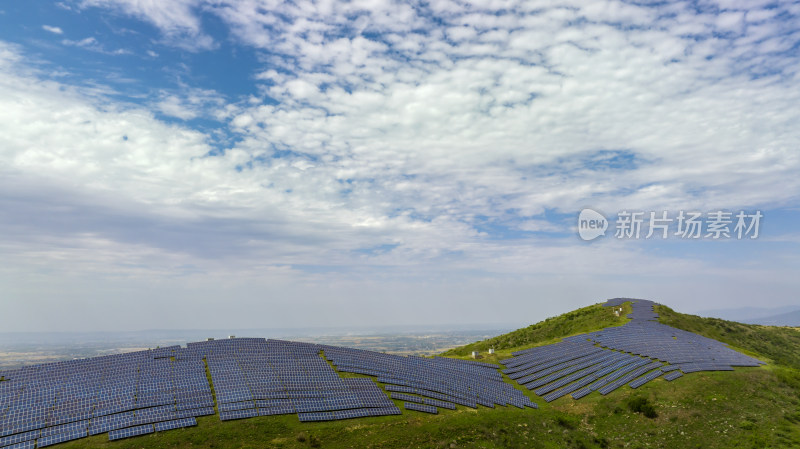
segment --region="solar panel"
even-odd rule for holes
[[[39,430],[34,431],[24,432],[13,435],[7,436],[0,438],[0,447],[3,447],[37,439],[41,435]]]
[[[683,376],[683,373],[679,371],[673,371],[668,373],[664,376],[664,380],[671,381]]]
[[[402,393],[391,393],[390,396],[393,399],[401,400],[411,402],[422,403],[423,399],[419,397],[408,394]]]
[[[133,427],[129,427],[124,429],[115,430],[108,433],[110,442],[111,441],[127,438],[146,434],[153,433],[154,431],[153,425],[150,424],[146,425],[142,425]]]
[[[196,426],[198,424],[193,416],[189,418],[185,418],[157,423],[154,426],[156,432],[188,427]]]
[[[246,418],[250,418],[258,416],[258,411],[254,408],[252,409],[239,410],[231,411],[219,411],[220,420],[224,421],[242,419]]]
[[[636,379],[631,382],[630,383],[631,388],[637,388],[642,385],[664,374],[662,370],[658,369],[646,375]]]
[[[441,408],[445,408],[455,410],[456,408],[455,404],[448,402],[437,400],[436,399],[422,398],[422,403],[424,404],[433,406]],[[519,408],[524,408],[524,406],[520,406]]]
[[[78,439],[82,438],[87,436],[86,430],[74,430],[70,432],[53,435],[41,438],[37,440],[37,447],[45,447],[60,443]]]
[[[299,420],[302,422],[323,421],[327,421],[336,419],[333,412],[310,412],[306,413],[298,413]]]
[[[433,414],[438,414],[438,410],[437,407],[426,405],[410,402],[405,402],[403,407],[407,410],[413,410]]]
[[[2,448],[4,449],[34,449],[35,447],[35,441],[25,441],[27,442],[22,442],[14,444],[10,446],[6,446]]]

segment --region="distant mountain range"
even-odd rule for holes
[[[755,319],[748,321],[744,323],[780,326],[795,326],[800,327],[800,310],[794,310],[796,311]]]
[[[699,316],[718,318],[750,324],[770,325],[777,326],[800,326],[800,305],[794,305],[775,308],[767,308],[749,307],[726,309],[709,310],[698,312]]]

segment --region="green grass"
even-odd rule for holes
[[[309,448],[313,447],[332,448],[429,448],[474,447],[497,448],[516,447],[567,448],[589,448],[603,446],[591,433],[580,427],[580,421],[570,414],[552,411],[541,413],[531,410],[503,409],[493,410],[482,408],[477,411],[465,409],[434,415],[430,415],[409,411],[402,416],[363,418],[344,421],[313,423],[299,423],[295,415],[252,418],[238,421],[222,422],[216,417],[199,418],[197,427],[157,433],[109,443],[106,435],[101,435],[67,443],[57,447],[70,448],[120,448],[124,449],[155,448]]]
[[[565,337],[595,331],[607,327],[623,325],[630,320],[624,317],[632,311],[630,303],[624,303],[622,312],[619,317],[614,314],[613,308],[597,304],[572,311],[511,332],[506,334],[452,349],[442,354],[451,357],[461,357],[470,356],[472,351],[477,351],[490,362],[495,362],[511,356],[511,352],[552,343],[559,341]],[[497,356],[491,357],[486,354],[489,348],[494,348]]]
[[[300,423],[296,415],[262,417],[222,423],[216,416],[199,418],[197,428],[170,431],[109,443],[106,434],[64,444],[63,448],[315,448],[732,448],[800,448],[800,334],[795,329],[745,325],[681,314],[662,306],[658,310],[664,323],[719,340],[768,362],[764,368],[738,368],[733,372],[704,372],[688,374],[672,382],[657,379],[635,390],[625,386],[605,396],[594,393],[578,401],[563,397],[549,404],[517,385],[540,405],[539,410],[498,407],[471,409],[460,406],[455,411],[443,410],[436,416],[405,410],[403,415],[317,423]],[[484,350],[494,344],[501,354],[558,340],[562,337],[624,323],[626,319],[613,316],[610,308],[590,306],[496,338],[448,351],[456,357],[465,357],[473,350]],[[343,377],[365,377],[340,372]]]

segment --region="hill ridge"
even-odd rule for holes
[[[686,373],[705,371],[733,370],[733,366],[758,366],[765,363],[735,351],[718,341],[656,322],[659,316],[654,310],[655,303],[648,300],[625,298],[615,298],[607,301],[604,307],[616,307],[629,302],[633,310],[627,316],[631,320],[621,326],[606,328],[594,332],[567,337],[557,343],[514,352],[511,358],[500,361],[508,367],[502,371],[520,384],[531,390],[549,402],[571,393],[573,399],[579,399],[595,391],[605,395],[626,384],[636,388],[667,373],[664,379],[672,381]]]

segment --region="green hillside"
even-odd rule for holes
[[[485,353],[490,348],[495,348],[497,356],[493,361],[510,357],[511,352],[556,342],[565,337],[594,331],[607,327],[623,325],[630,320],[624,317],[631,312],[631,305],[627,303],[623,306],[623,311],[618,317],[614,314],[613,309],[597,304],[572,311],[511,332],[503,335],[470,344],[447,351],[442,355],[456,357],[469,356],[473,350]]]
[[[456,411],[442,410],[438,416],[404,410],[404,415],[315,423],[300,423],[295,415],[255,418],[222,423],[216,416],[200,418],[196,428],[176,430],[109,443],[105,434],[56,446],[67,448],[314,448],[593,448],[800,448],[800,333],[795,329],[747,325],[680,314],[662,306],[657,309],[663,323],[723,341],[770,363],[760,368],[738,368],[732,372],[702,372],[688,374],[672,383],[657,379],[635,390],[625,386],[604,397],[595,393],[577,401],[565,396],[549,404],[529,393],[530,397],[539,404],[540,410],[508,408],[489,409],[481,406],[476,410],[460,407]],[[577,310],[495,338],[452,350],[448,354],[461,357],[473,350],[481,350],[493,346],[504,353],[553,341],[560,337],[625,323],[623,318],[615,317],[610,309],[596,305]]]

